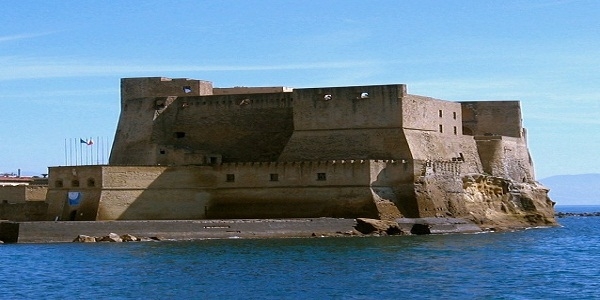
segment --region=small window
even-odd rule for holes
[[[80,183],[79,184],[79,180],[72,180],[71,185],[73,187],[79,187]]]
[[[218,158],[213,156],[214,157],[209,157],[210,164],[217,164],[218,162]]]
[[[95,187],[95,180],[93,178],[89,178],[87,181],[87,186],[90,187]]]
[[[175,132],[175,137],[179,139],[180,138],[184,138],[186,134],[185,132]]]
[[[191,93],[192,91],[192,90],[191,86],[184,86],[183,89],[184,93]]]
[[[60,188],[64,187],[63,186],[63,181],[61,180],[56,180],[55,183],[55,187]]]
[[[279,181],[278,178],[278,174],[274,173],[272,174],[270,174],[270,181]]]
[[[3,205],[4,204],[8,204],[8,200],[2,200]]]
[[[163,149],[162,149],[158,152],[161,154],[165,154],[167,152]]]
[[[317,173],[317,181],[326,181],[326,173]]]
[[[235,175],[233,174],[226,174],[226,182],[234,182],[235,180]]]
[[[442,133],[443,133],[443,125],[440,124],[439,127],[439,132]]]
[[[438,112],[439,114],[440,119],[443,115],[443,111],[441,110],[440,110]]]
[[[453,128],[454,135],[457,135],[457,128],[455,125]]]
[[[456,121],[457,117],[457,113],[455,112],[453,112],[453,119],[455,119]]]

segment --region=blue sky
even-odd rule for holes
[[[46,166],[65,165],[65,139],[97,137],[112,139],[119,118],[119,78],[148,76],[181,77],[209,80],[217,87],[242,86],[274,86],[307,87],[406,83],[410,93],[450,100],[520,100],[538,179],[561,174],[600,173],[600,161],[597,157],[600,141],[600,31],[598,25],[600,2],[591,0],[445,1],[251,1],[15,1],[2,7],[0,24],[0,173],[21,170],[32,175],[46,173]]]

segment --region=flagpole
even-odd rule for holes
[[[79,144],[80,148],[80,165],[83,165],[83,149],[81,141],[80,142]]]

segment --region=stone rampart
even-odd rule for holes
[[[388,160],[375,161],[365,160],[339,160],[341,161],[228,163],[210,166],[165,167],[161,166],[95,166],[66,168],[49,168],[53,186],[48,196],[50,207],[48,219],[56,218],[82,220],[161,219],[247,218],[256,217],[272,218],[295,217],[323,217],[327,216],[342,217],[376,217],[378,212],[373,200],[375,194],[380,199],[394,202],[399,201],[390,187],[406,182],[405,176],[411,172],[405,162]],[[94,182],[93,186],[82,184],[85,182]],[[78,201],[69,201],[76,195]],[[56,182],[61,182],[61,187],[56,186]]]

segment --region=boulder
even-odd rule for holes
[[[90,243],[96,242],[96,238],[92,236],[84,235],[78,235],[73,241],[73,242]]]
[[[125,235],[120,236],[123,242],[132,242],[139,241],[140,239],[130,234],[123,234]]]
[[[106,236],[101,237],[96,241],[103,242],[123,242],[123,241],[119,235],[115,233],[110,233],[110,234]]]
[[[385,220],[379,220],[367,218],[356,218],[357,223],[355,227],[356,230],[364,234],[378,234],[397,235],[401,235],[406,234],[399,226],[397,222],[393,221]]]

